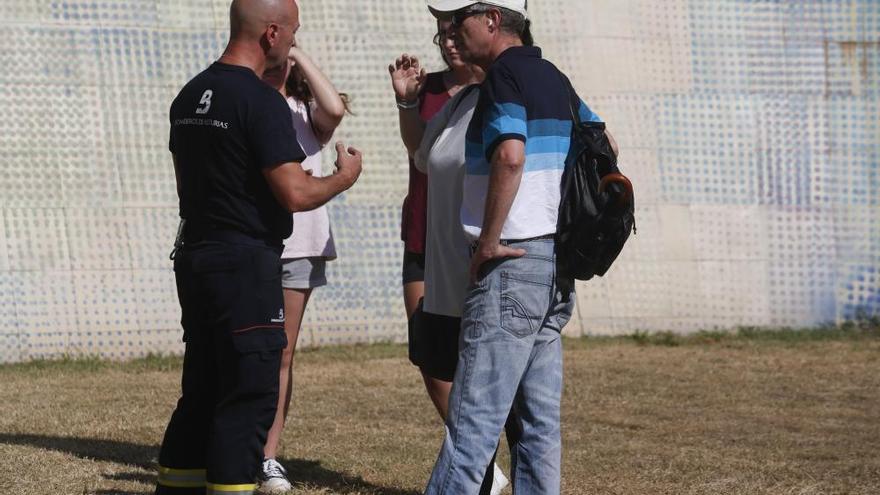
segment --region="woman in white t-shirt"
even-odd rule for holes
[[[282,256],[282,286],[284,290],[284,324],[289,342],[282,356],[279,386],[279,400],[275,420],[268,433],[261,472],[258,476],[262,491],[271,493],[288,491],[292,488],[284,468],[275,459],[290,403],[292,388],[292,361],[303,315],[312,290],[327,283],[325,273],[326,261],[337,258],[327,210],[324,205],[312,211],[293,213],[293,234],[285,240]],[[328,143],[348,108],[348,97],[338,92],[329,80],[301,49],[295,46],[290,49],[286,69],[265,71],[264,81],[276,88],[284,95],[290,108],[297,139],[307,157],[301,164],[306,173],[318,177],[322,176],[321,149]]]

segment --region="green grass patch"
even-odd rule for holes
[[[396,358],[407,357],[407,348],[405,344],[401,344],[388,342],[381,342],[370,344],[340,345],[320,347],[311,347],[296,351],[298,357],[301,356],[307,359],[311,357],[323,360],[336,360],[345,362]]]
[[[880,319],[874,318],[866,320],[845,322],[839,325],[829,325],[813,328],[773,328],[741,327],[730,331],[718,330],[705,330],[690,334],[679,334],[667,331],[655,332],[638,331],[623,337],[612,339],[630,341],[640,346],[658,346],[675,347],[685,345],[706,345],[732,343],[795,343],[830,341],[850,341],[871,340],[880,338]]]
[[[742,327],[732,330],[706,330],[688,334],[680,334],[669,331],[651,332],[639,331],[623,336],[589,336],[565,339],[566,347],[580,348],[584,346],[631,343],[640,346],[668,347],[747,344],[792,344],[828,341],[859,341],[880,339],[880,317],[813,328],[774,328]],[[67,356],[57,359],[43,359],[0,365],[0,373],[19,372],[40,374],[62,372],[95,372],[111,368],[130,373],[173,371],[179,371],[182,367],[182,357],[174,355],[152,354],[145,357],[123,362],[112,361],[96,356]],[[342,362],[365,361],[405,357],[407,353],[406,345],[387,342],[379,343],[304,348],[297,351],[297,357],[307,361],[337,361]]]
[[[178,370],[182,368],[182,356],[154,354],[149,354],[145,357],[123,362],[109,360],[98,356],[75,356],[69,355],[56,359],[38,359],[17,363],[13,363],[0,365],[0,372],[18,373],[49,374],[58,372],[75,373],[91,373],[106,370],[111,368],[127,372],[138,373],[154,371],[167,371]]]

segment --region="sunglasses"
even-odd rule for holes
[[[467,18],[477,15],[485,14],[490,10],[484,8],[472,8],[468,9],[462,9],[453,13],[451,17],[451,26],[454,28],[459,28],[464,22]]]

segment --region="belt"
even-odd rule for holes
[[[190,233],[185,231],[183,236],[184,244],[190,244],[205,241],[210,241],[249,245],[274,248],[283,246],[282,240],[258,237],[232,230],[208,230],[194,233]]]
[[[205,228],[193,228],[193,226],[187,225],[185,219],[182,219],[179,226],[173,249],[169,258],[174,259],[178,251],[184,246],[206,241],[210,241],[253,246],[273,249],[280,255],[283,249],[283,241],[279,239],[258,237],[237,231],[227,229]]]
[[[512,244],[534,241],[540,240],[544,240],[555,239],[556,235],[555,233],[547,234],[528,238],[518,239],[501,239],[499,243],[506,246]],[[475,252],[479,244],[478,239],[470,244],[470,250],[471,256]]]

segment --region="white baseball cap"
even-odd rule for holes
[[[519,13],[528,18],[527,6],[528,0],[485,0],[481,1],[459,0],[427,0],[428,7],[433,11],[444,13],[448,13],[456,11],[475,4],[483,4],[492,5],[508,9]]]

